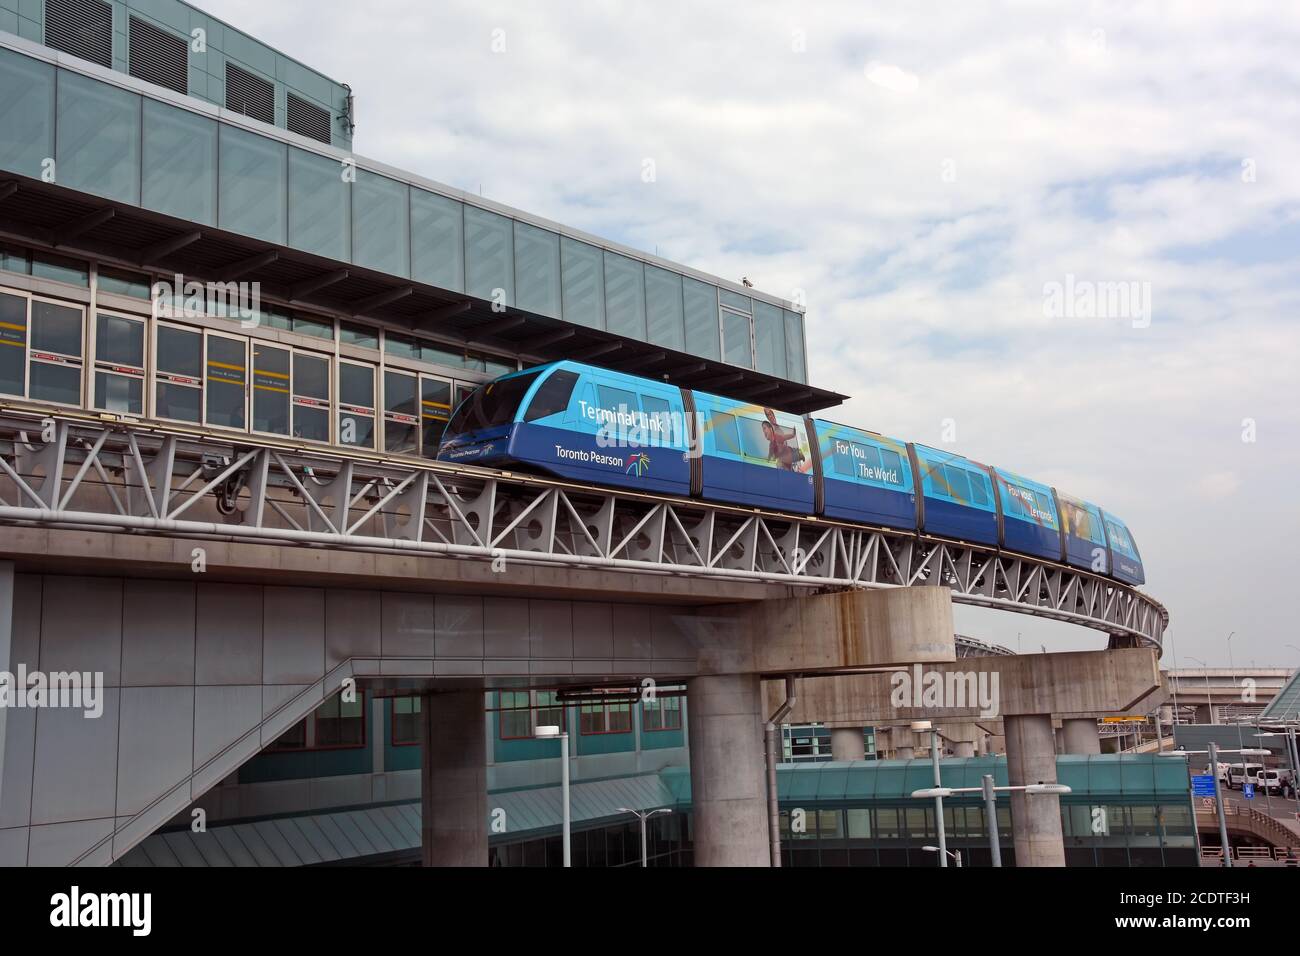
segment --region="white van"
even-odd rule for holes
[[[1280,791],[1284,785],[1289,785],[1291,778],[1290,770],[1262,769],[1255,772],[1253,781],[1258,788],[1272,792]]]
[[[1241,789],[1246,782],[1254,783],[1256,773],[1264,769],[1262,764],[1254,763],[1228,765],[1227,771],[1227,782],[1230,789]]]

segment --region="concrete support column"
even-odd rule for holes
[[[865,759],[865,745],[864,730],[861,726],[851,728],[831,728],[831,741],[832,759],[836,761],[857,761]]]
[[[1086,755],[1101,753],[1097,720],[1092,718],[1070,718],[1062,720],[1062,753]]]
[[[487,811],[486,748],[483,730],[485,717],[484,692],[480,689],[424,694],[421,698],[422,755],[421,780],[423,866],[487,867],[489,858]]]
[[[967,758],[975,756],[975,743],[972,741],[953,741],[954,757]]]
[[[1017,867],[1065,866],[1059,796],[1041,794],[1029,795],[1020,790],[1011,793],[1012,824]],[[1005,716],[1004,727],[1009,784],[1013,786],[1057,782],[1055,744],[1051,715],[1045,714]]]
[[[694,862],[699,867],[743,866],[770,867],[764,748],[761,679],[756,675],[742,674],[698,677],[687,682],[689,751],[694,825]]]

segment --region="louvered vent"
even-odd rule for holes
[[[188,43],[182,39],[172,35],[137,17],[129,16],[129,72],[133,76],[184,94],[188,93]]]
[[[290,131],[316,140],[326,144],[331,143],[331,119],[329,111],[307,101],[292,93],[287,93],[287,127]]]
[[[274,124],[274,87],[272,83],[254,75],[227,61],[226,68],[226,108],[269,124]]]
[[[112,69],[112,6],[102,0],[45,0],[45,44],[55,49]]]

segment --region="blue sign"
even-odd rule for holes
[[[1244,798],[1249,800],[1254,799],[1255,793],[1255,784],[1251,783],[1243,783],[1243,794]]]
[[[1214,779],[1212,775],[1207,774],[1203,775],[1193,775],[1191,779],[1192,785],[1193,796],[1200,797],[1211,797],[1215,796]]]

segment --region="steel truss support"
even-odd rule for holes
[[[957,602],[1041,616],[1102,630],[1114,645],[1160,645],[1169,618],[1162,604],[1136,589],[1074,568],[961,543],[786,514],[571,484],[561,481],[441,463],[357,455],[266,440],[199,435],[141,425],[0,413],[0,523],[75,528],[389,552],[416,552],[483,560],[500,558],[535,564],[760,581],[811,589],[932,585],[948,587]]]

